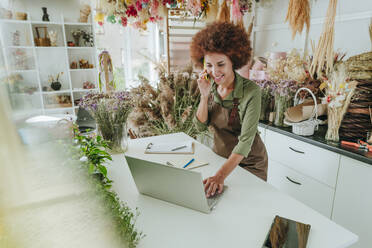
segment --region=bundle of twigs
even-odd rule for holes
[[[305,24],[306,22],[307,31],[308,33],[310,26],[310,7],[309,0],[290,0],[289,3],[288,10],[285,21],[289,21],[289,24],[292,30],[292,38],[293,40],[297,32],[300,34],[302,31]]]
[[[335,18],[336,14],[337,0],[330,0],[327,12],[326,19],[321,36],[320,36],[318,44],[315,50],[313,55],[313,59],[310,68],[310,73],[313,77],[316,71],[318,78],[322,73],[323,68],[325,65],[325,72],[328,73],[333,69],[333,61],[334,53],[333,49],[334,41],[334,30]]]

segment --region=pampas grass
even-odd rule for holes
[[[310,73],[313,77],[316,72],[319,79],[320,75],[321,76],[324,64],[326,68],[325,70],[326,74],[330,72],[333,68],[334,52],[333,45],[334,47],[334,28],[336,12],[337,4],[337,0],[330,0],[329,5],[327,10],[326,21],[323,27],[323,30],[318,42],[318,44],[315,50],[313,50],[314,53],[312,62],[310,68]]]
[[[328,104],[328,129],[325,138],[327,140],[338,142],[339,140],[339,129],[344,116],[347,110],[357,85],[357,81],[347,82],[347,70],[345,64],[341,64],[335,68],[331,75],[330,79],[327,85],[326,92]]]
[[[372,49],[372,18],[369,26],[369,34],[371,42],[371,51]]]
[[[288,10],[285,21],[286,22],[288,21],[290,26],[292,30],[292,38],[293,40],[297,32],[301,34],[305,23],[307,28],[307,32],[309,32],[310,24],[310,9],[309,0],[290,0],[288,8]]]
[[[226,0],[223,0],[223,2],[220,6],[217,16],[217,21],[224,22],[230,22],[230,10],[226,2]]]
[[[200,96],[199,90],[197,84],[197,76],[193,71],[191,65],[167,75],[164,69],[159,69],[159,82],[156,89],[150,85],[148,80],[144,77],[140,77],[141,84],[137,87],[131,90],[131,94],[134,105],[134,109],[128,118],[129,124],[138,137],[144,137],[179,132],[183,132],[195,138],[198,133],[192,122],[193,117],[196,111],[199,102]]]

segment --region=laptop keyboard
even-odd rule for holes
[[[222,194],[217,193],[216,195],[215,193],[215,195],[208,198],[207,199],[208,206],[210,206],[210,207],[214,205],[215,205],[215,204],[218,200]]]

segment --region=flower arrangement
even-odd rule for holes
[[[160,80],[157,88],[152,87],[146,78],[140,76],[141,84],[137,87],[132,89],[131,94],[134,104],[134,108],[128,119],[134,131],[139,137],[143,137],[170,133],[179,132],[183,132],[195,138],[198,133],[192,122],[193,117],[196,111],[199,102],[200,96],[199,90],[197,84],[197,75],[193,72],[192,65],[180,70],[167,75],[164,68],[159,68],[159,76]]]
[[[159,21],[163,19],[166,15],[166,7],[169,6],[177,7],[178,2],[175,0],[107,0],[100,0],[98,4],[97,15],[96,13],[95,20],[99,25],[103,25],[105,17],[108,23],[118,23],[125,27],[130,25],[136,28],[146,30],[147,28],[147,23],[150,22],[154,23]]]
[[[57,73],[55,77],[53,75],[49,75],[48,78],[48,82],[50,83],[55,82],[59,82],[59,78],[63,75],[63,72],[58,72],[60,73]]]
[[[343,118],[346,112],[352,97],[356,88],[357,82],[353,81],[348,81],[347,74],[347,70],[345,64],[341,63],[335,67],[331,74],[329,79],[324,78],[324,82],[320,85],[320,89],[325,89],[325,99],[328,104],[328,128],[325,139],[332,141],[337,142],[339,141],[339,129]]]
[[[295,81],[299,83],[303,83],[307,80],[311,78],[308,69],[308,65],[309,63],[308,58],[302,58],[300,53],[296,49],[292,49],[287,55],[286,58],[271,59],[270,57],[268,60],[268,65],[266,71],[268,73],[270,80],[277,83],[283,80],[291,80]]]
[[[99,0],[97,12],[95,20],[99,25],[103,25],[106,16],[107,23],[118,23],[125,27],[129,25],[135,28],[146,30],[147,28],[147,23],[155,23],[162,20],[166,17],[167,8],[174,9],[182,9],[187,12],[182,15],[191,16],[195,18],[204,18],[208,16],[211,11],[212,17],[215,11],[213,7],[218,7],[218,0],[190,0],[186,1],[182,0]],[[252,11],[252,0],[231,0],[234,11],[232,17],[241,18],[244,13]]]
[[[123,138],[126,134],[125,125],[128,116],[131,110],[133,105],[128,92],[121,91],[123,92],[103,93],[89,93],[83,97],[79,103],[79,105],[90,112],[95,119],[98,127],[98,131],[107,142],[109,147],[112,152],[121,152],[127,148],[122,145]]]

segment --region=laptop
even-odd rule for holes
[[[217,203],[220,197],[223,193],[207,198],[204,191],[204,187],[201,173],[194,171],[187,170],[153,162],[135,158],[125,155],[128,165],[138,190],[142,194],[165,201],[205,213],[210,213]],[[227,188],[224,185],[224,190]]]

